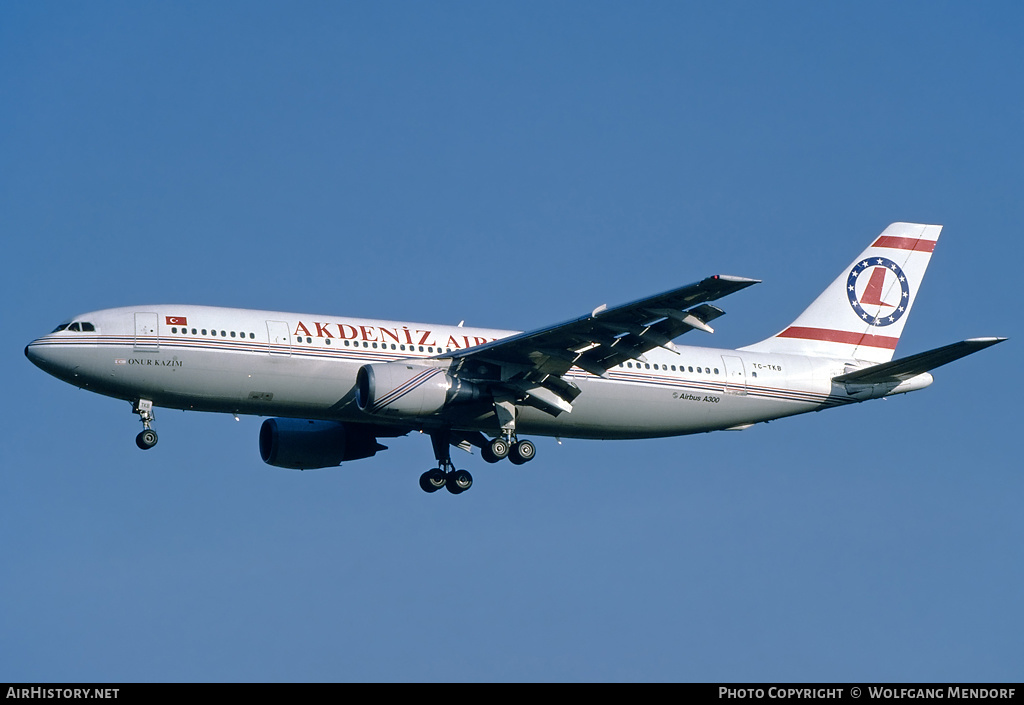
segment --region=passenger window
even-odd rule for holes
[[[202,329],[201,334],[205,336],[206,334],[207,336],[207,329]]]
[[[252,339],[256,338],[255,337],[255,334],[251,332],[249,334],[249,338]]]
[[[173,334],[177,334],[177,332],[178,332],[176,327],[172,327],[171,329],[171,333]]]

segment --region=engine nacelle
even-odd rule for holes
[[[364,365],[357,372],[356,402],[359,409],[368,413],[389,416],[413,417],[431,415],[450,405],[474,401],[484,396],[477,386],[452,376],[440,368],[395,362]]]
[[[359,426],[330,421],[278,418],[271,418],[262,423],[259,438],[260,455],[265,463],[275,466],[292,469],[311,469],[337,466],[342,462],[370,457],[380,450],[385,450],[386,446],[379,444],[375,436]]]

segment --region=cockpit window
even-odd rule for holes
[[[68,331],[83,332],[95,332],[96,330],[95,326],[92,322],[78,321],[70,323],[65,322],[61,324],[52,332],[54,333],[66,330]]]

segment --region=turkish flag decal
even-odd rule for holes
[[[187,325],[187,317],[170,316],[166,316],[165,319],[167,325]]]

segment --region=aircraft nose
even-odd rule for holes
[[[44,350],[44,346],[36,340],[26,345],[24,352],[29,361],[41,369],[49,371],[52,366],[52,362]]]

